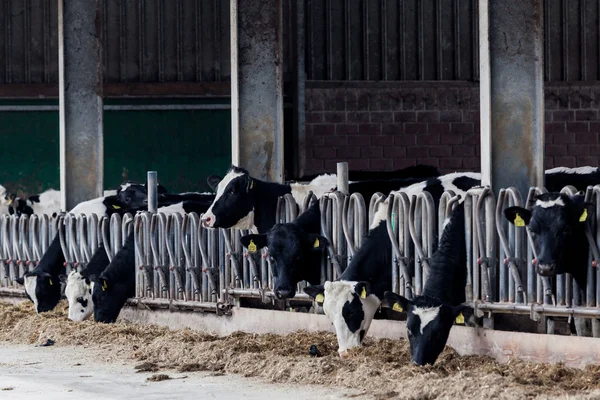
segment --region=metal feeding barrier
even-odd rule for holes
[[[298,205],[291,195],[280,197],[275,212],[277,223],[290,223],[317,201],[321,211],[321,233],[329,242],[321,262],[321,283],[338,278],[362,246],[366,234],[374,221],[384,220],[391,245],[392,290],[408,298],[420,294],[429,274],[429,262],[436,248],[446,219],[457,202],[464,201],[468,275],[465,290],[467,302],[473,305],[484,326],[493,328],[495,314],[522,314],[546,323],[546,332],[553,333],[556,317],[574,318],[579,332],[600,338],[600,273],[598,269],[600,234],[600,186],[586,188],[585,198],[596,205],[595,218],[589,222],[586,235],[590,248],[587,270],[589,284],[582,296],[573,278],[567,274],[550,279],[541,277],[536,273],[535,252],[527,230],[518,228],[506,221],[502,212],[509,206],[531,207],[536,194],[545,192],[544,188],[531,188],[525,200],[515,188],[501,189],[497,200],[489,187],[472,188],[462,198],[447,190],[436,203],[427,191],[410,198],[404,191],[393,192],[386,196],[379,192],[367,200],[357,193],[348,195],[335,190],[317,199],[311,192]],[[277,300],[274,295],[273,261],[266,248],[251,254],[240,244],[241,236],[252,232],[233,229],[206,229],[196,213],[167,215],[160,212],[142,212],[135,214],[115,215],[98,219],[95,215],[23,216],[0,216],[0,295],[22,294],[22,288],[13,281],[35,267],[58,233],[67,271],[84,269],[101,245],[111,261],[131,234],[135,238],[136,295],[128,304],[145,307],[196,310],[227,314],[232,306],[285,308],[311,306],[313,300],[303,292],[306,282],[298,283],[296,296],[288,301]],[[575,188],[565,187],[563,193],[574,194]]]

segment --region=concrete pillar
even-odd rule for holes
[[[251,175],[257,178],[274,182],[282,182],[284,154],[283,135],[282,28],[282,0],[231,0],[231,61],[232,135],[232,163],[248,169]]]
[[[60,185],[62,197],[61,206],[62,210],[69,210],[82,201],[101,196],[103,192],[103,124],[101,20],[102,0],[58,0],[59,92],[60,136]]]
[[[483,184],[492,184],[496,196],[501,188],[515,186],[525,198],[529,187],[533,185],[540,186],[544,184],[544,103],[543,80],[543,0],[479,0],[481,136],[481,167]]]

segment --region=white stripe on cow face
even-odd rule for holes
[[[323,308],[325,313],[333,323],[338,341],[338,351],[341,356],[347,355],[347,350],[356,347],[360,347],[373,319],[375,313],[381,302],[378,297],[374,295],[370,295],[365,299],[355,296],[355,287],[358,282],[350,281],[326,281],[324,287],[324,298]],[[357,324],[358,328],[353,332],[348,325],[343,312],[345,304],[351,305],[357,297],[360,301],[360,306],[362,307],[363,319]]]
[[[205,226],[211,228],[214,226],[216,218],[212,210],[217,201],[222,197],[227,187],[231,181],[244,175],[244,173],[240,172],[235,172],[232,170],[227,173],[227,175],[218,183],[216,194],[212,204],[203,216],[203,220],[208,222],[204,222]],[[252,212],[252,226],[254,220]],[[248,228],[238,228],[241,229],[250,229]],[[248,218],[249,216],[245,217]]]
[[[566,206],[565,205],[562,199],[562,198],[559,197],[553,200],[549,200],[545,201],[539,200],[536,201],[535,206],[538,206],[544,208],[549,208],[557,206],[562,207]]]
[[[24,282],[24,284],[25,290],[33,302],[37,314],[38,311],[38,300],[36,295],[37,281],[37,277],[38,276],[35,275],[31,276],[26,276]]]
[[[65,295],[67,298],[69,305],[69,309],[68,318],[74,321],[82,321],[90,317],[93,313],[93,302],[90,287],[86,282],[79,272],[72,271],[69,275],[65,289]],[[79,299],[83,300],[83,304],[77,300]]]
[[[440,310],[441,306],[437,307],[427,308],[414,308],[412,312],[419,317],[420,321],[420,331],[422,335],[426,326],[438,317]]]

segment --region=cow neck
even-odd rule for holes
[[[60,242],[59,234],[57,233],[51,243],[49,247],[42,257],[39,263],[32,272],[42,271],[50,274],[55,277],[61,274],[64,274],[66,269],[64,263],[65,263],[65,259]]]
[[[566,269],[569,271],[577,283],[581,291],[585,294],[587,283],[587,273],[588,257],[589,245],[585,233],[585,227],[581,224],[575,232],[576,238],[575,237],[576,248],[571,252],[572,256],[567,258],[568,265]],[[575,268],[571,267],[575,265]]]
[[[124,245],[119,252],[118,251],[111,262],[101,275],[106,278],[112,281],[121,281],[119,282],[130,281],[135,282],[135,267],[134,235],[132,231],[128,236]]]
[[[253,186],[251,190],[252,194],[252,203],[254,214],[254,223],[257,229],[258,233],[265,233],[275,225],[276,219],[275,213],[277,206],[278,198],[292,192],[290,185],[262,181],[257,179],[253,179]]]

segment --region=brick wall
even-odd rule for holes
[[[477,83],[462,82],[448,83],[323,83],[309,82],[306,92],[306,174],[310,174],[335,171],[337,161],[348,161],[351,169],[364,170],[384,170],[401,168],[419,163],[435,165],[444,173],[465,170],[479,170],[479,91]],[[546,167],[598,165],[600,121],[600,86],[548,85],[546,89]]]

